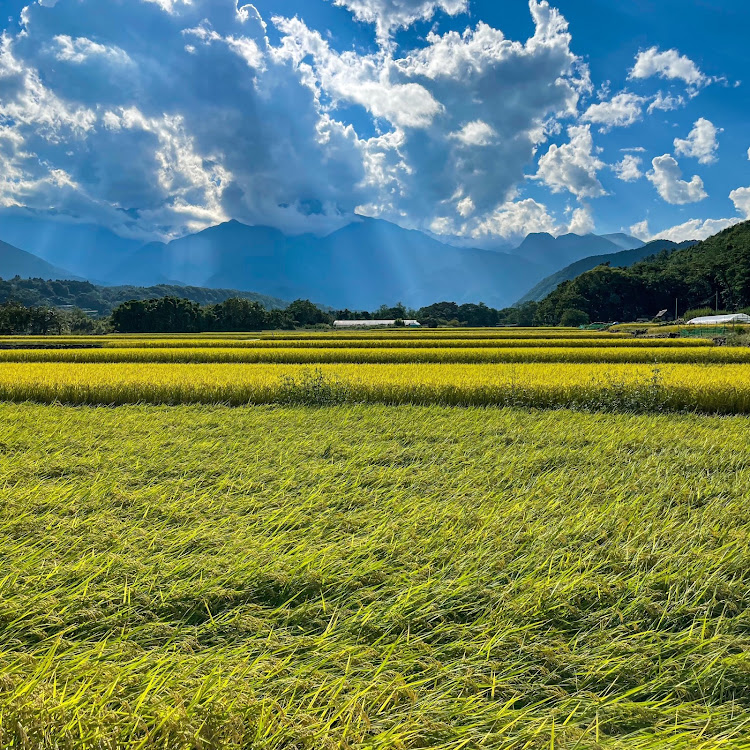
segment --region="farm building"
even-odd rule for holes
[[[335,328],[368,327],[394,326],[396,320],[336,320],[333,324]],[[406,319],[402,321],[406,327],[421,327],[418,321],[411,319]]]
[[[694,318],[688,321],[687,325],[724,325],[740,323],[750,323],[750,316],[742,313],[738,313],[736,314],[732,314],[705,316]]]

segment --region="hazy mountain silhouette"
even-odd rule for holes
[[[547,233],[533,233],[528,235],[513,253],[543,267],[549,273],[585,257],[615,253],[621,250],[621,246],[610,240],[594,234],[580,235],[570,233],[555,237]]]
[[[609,234],[599,235],[615,244],[623,250],[630,250],[642,247],[647,243],[633,236],[622,233],[611,233]]]
[[[56,267],[31,253],[27,252],[0,240],[0,277],[4,279],[11,279],[17,276],[26,278],[61,279],[76,279],[77,277],[70,271]]]
[[[287,299],[307,297],[335,306],[363,309],[401,300],[415,307],[445,298],[461,302],[482,300],[491,305],[504,305],[532,279],[541,277],[545,270],[515,255],[445,245],[420,232],[403,229],[391,223],[374,219],[361,219],[321,239],[312,235],[289,237],[270,227],[249,226],[232,221],[168,243],[153,243],[143,246],[123,260],[109,275],[122,283],[147,284],[154,277],[176,279],[192,285],[240,288]]]

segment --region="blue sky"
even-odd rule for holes
[[[702,238],[750,215],[750,138],[745,31],[750,27],[750,7],[740,0],[629,0],[492,1],[488,0],[261,0],[240,7],[230,0],[42,0],[27,6],[14,0],[0,0],[5,29],[0,46],[0,207],[7,211],[54,211],[69,220],[99,223],[127,236],[172,238],[232,218],[294,232],[328,232],[365,213],[469,244],[501,247],[533,231],[630,232],[641,237]]]

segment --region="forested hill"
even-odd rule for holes
[[[587,314],[592,321],[634,320],[640,317],[652,317],[661,309],[674,310],[676,298],[679,312],[714,304],[718,292],[720,309],[736,310],[750,306],[750,222],[743,222],[691,247],[669,253],[665,252],[627,268],[617,268],[601,265],[569,281],[565,281],[539,304],[535,317],[538,322],[556,324],[566,310],[578,310]]]
[[[600,255],[584,258],[571,264],[542,280],[521,298],[517,304],[523,304],[530,301],[541,301],[565,281],[570,280],[591,269],[604,264],[614,267],[627,267],[658,254],[665,250],[670,252],[694,245],[695,241],[689,241],[678,244],[667,240],[655,240],[640,247],[628,249],[607,255]]]
[[[258,302],[268,310],[285,308],[289,302],[269,296],[230,289],[213,289],[189,286],[161,285],[149,287],[127,286],[98,286],[86,281],[64,280],[46,280],[39,278],[16,278],[8,280],[0,279],[0,304],[12,299],[27,306],[58,306],[71,305],[84,309],[96,310],[100,315],[108,315],[120,303],[130,300],[142,300],[170,296],[182,298],[205,305],[220,303],[230,298],[243,298]]]

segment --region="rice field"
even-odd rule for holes
[[[399,347],[368,348],[316,347],[269,348],[189,347],[170,348],[166,347],[0,350],[0,362],[143,363],[236,363],[308,364],[339,363],[365,364],[415,363],[460,364],[485,363],[552,363],[561,362],[584,363],[720,363],[733,364],[750,362],[750,347],[689,347],[685,346],[665,347],[511,347],[474,348],[458,347],[403,348]]]
[[[551,347],[578,348],[619,347],[653,349],[688,347],[713,347],[709,339],[679,339],[596,338],[592,337],[582,338],[553,337],[547,338],[480,338],[471,336],[451,338],[434,337],[377,339],[369,338],[352,339],[329,336],[328,338],[282,339],[253,337],[231,338],[227,336],[217,338],[198,337],[191,338],[171,337],[151,338],[103,336],[95,337],[0,337],[0,349],[13,351],[34,348],[125,348],[129,349],[140,348],[154,349],[167,348],[248,348],[254,349],[277,348],[344,348],[348,349],[365,348],[389,349],[394,348],[534,348]]]
[[[750,350],[675,339],[641,339],[566,329],[438,329],[434,331],[316,332],[0,339],[0,748],[11,750],[413,750],[750,750],[750,412]]]

